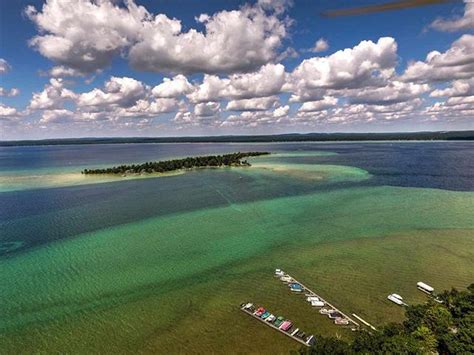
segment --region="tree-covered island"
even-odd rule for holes
[[[140,164],[122,165],[109,168],[93,169],[84,169],[81,174],[134,174],[157,173],[161,173],[170,172],[182,169],[186,169],[210,167],[218,167],[225,166],[229,167],[234,166],[250,166],[247,160],[244,160],[244,158],[271,154],[268,152],[239,152],[229,154],[192,157],[164,161],[148,162]]]

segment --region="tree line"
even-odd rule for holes
[[[299,353],[308,355],[319,354],[323,355],[356,354],[474,354],[474,284],[471,284],[465,292],[454,289],[446,291],[439,295],[440,303],[430,299],[426,304],[408,306],[406,310],[406,320],[401,324],[392,323],[385,326],[380,330],[372,333],[358,330],[353,341],[349,342],[336,338],[316,336],[314,346],[309,349],[301,349]]]
[[[182,169],[187,169],[203,167],[238,166],[250,166],[247,160],[244,160],[244,158],[271,154],[268,152],[238,152],[229,154],[192,157],[188,157],[183,159],[177,159],[164,161],[148,162],[140,164],[122,165],[108,168],[90,169],[84,169],[81,174],[132,174],[155,173],[160,173],[169,172]]]

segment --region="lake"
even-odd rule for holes
[[[245,301],[255,302],[291,319],[308,333],[351,337],[350,330],[337,327],[272,277],[275,268],[282,268],[346,312],[356,313],[375,325],[403,320],[403,310],[385,299],[390,292],[401,293],[409,305],[426,301],[425,295],[416,290],[416,282],[424,281],[439,291],[452,287],[463,288],[474,281],[474,144],[469,142],[382,142],[306,143],[245,144],[221,143],[183,144],[131,144],[0,147],[0,336],[0,353],[230,353],[285,353],[300,348],[298,344],[240,312],[238,306]],[[250,158],[252,167],[201,169],[161,177],[92,177],[79,174],[82,169],[201,155],[230,153],[239,151],[270,151],[272,155]]]

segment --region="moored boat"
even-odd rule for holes
[[[401,299],[397,297],[393,294],[391,294],[387,296],[387,299],[398,305],[402,306],[405,305],[405,304],[402,299]]]
[[[273,314],[270,314],[265,320],[268,322],[272,323],[276,318]]]
[[[266,308],[260,307],[254,312],[254,316],[255,314],[258,318],[259,317],[263,314],[264,314],[266,310],[264,309]]]
[[[284,270],[279,269],[275,269],[275,276],[277,277],[281,277],[285,275],[283,271]]]
[[[294,280],[288,275],[284,275],[280,277],[280,280],[284,282],[291,282]]]
[[[292,322],[288,320],[285,320],[279,327],[280,330],[286,331],[290,330],[292,326]]]
[[[325,314],[326,315],[332,312],[334,310],[323,308],[319,310],[320,315],[321,314]]]
[[[294,292],[303,292],[304,290],[303,286],[298,283],[290,283],[289,286],[291,291]]]
[[[284,322],[284,317],[280,316],[278,316],[274,323],[275,326],[278,327]]]
[[[267,311],[265,312],[261,315],[261,318],[264,319],[268,318],[271,314],[271,313]]]
[[[431,295],[434,291],[434,288],[430,286],[425,283],[420,281],[420,282],[417,283],[417,288],[421,291]]]
[[[348,319],[344,318],[336,318],[334,321],[335,324],[338,325],[348,325],[349,323]]]

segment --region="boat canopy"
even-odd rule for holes
[[[417,284],[417,288],[418,287],[428,292],[430,292],[430,293],[434,291],[434,288],[430,286],[425,283],[421,282],[418,282]]]
[[[399,305],[403,305],[404,304],[403,301],[396,297],[392,294],[390,294],[387,298],[391,301]]]
[[[297,283],[291,283],[289,286],[293,289],[300,289],[300,290],[304,288],[299,284]]]

